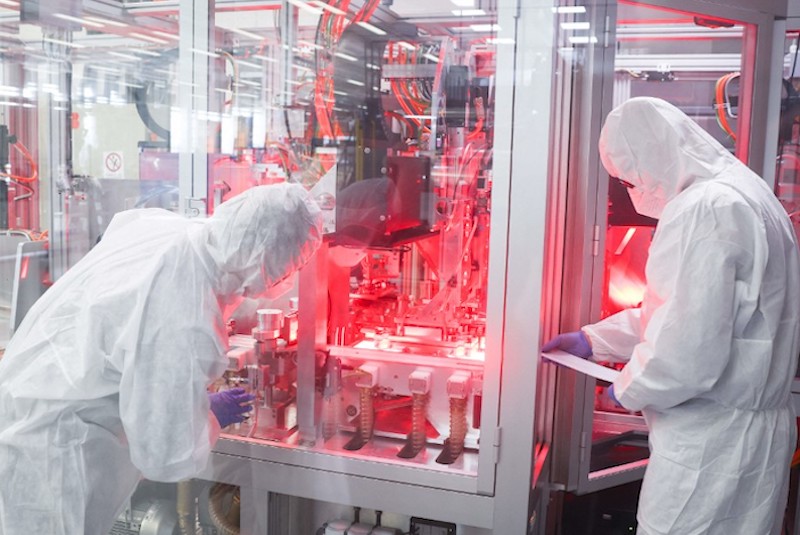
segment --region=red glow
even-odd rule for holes
[[[26,279],[28,275],[30,257],[23,257],[22,259],[20,277],[22,280]]]

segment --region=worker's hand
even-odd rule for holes
[[[589,341],[582,331],[563,333],[558,335],[546,343],[542,348],[543,352],[551,351],[555,349],[559,349],[574,355],[585,359],[592,356],[592,349]]]
[[[240,388],[231,389],[209,394],[210,406],[222,429],[233,423],[240,423],[247,417],[247,413],[253,409],[251,402],[255,399],[253,395],[247,394],[244,389]]]
[[[617,406],[622,407],[621,403],[619,401],[616,397],[613,384],[608,387],[607,392],[607,393],[609,397]]]

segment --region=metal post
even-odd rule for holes
[[[179,179],[180,211],[188,217],[206,216],[208,201],[208,128],[209,94],[211,90],[209,62],[215,48],[211,20],[215,7],[214,0],[180,0],[180,36],[178,105],[179,111],[173,121],[172,150],[179,153]]]

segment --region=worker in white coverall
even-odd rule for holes
[[[796,440],[795,418],[790,403],[790,386],[796,370],[800,336],[800,265],[793,228],[786,214],[765,183],[680,110],[657,98],[634,98],[610,113],[600,137],[600,154],[607,171],[626,185],[637,213],[658,219],[646,268],[646,290],[641,308],[625,310],[577,332],[558,335],[542,349],[560,349],[593,360],[626,363],[609,392],[623,408],[642,412],[648,425],[651,455],[642,486],[637,516],[640,535],[676,534],[758,535],[779,533],[787,496],[789,467]]]
[[[205,220],[190,220],[159,208],[121,212],[112,221],[101,242],[61,278],[32,307],[9,344],[0,365],[0,535],[106,535],[142,476],[155,481],[176,481],[192,477],[204,468],[221,425],[240,420],[247,409],[239,405],[248,398],[237,394],[209,399],[207,387],[225,371],[227,346],[224,309],[234,307],[243,296],[256,296],[301,267],[320,244],[320,211],[299,184],[254,187],[218,207],[213,216]]]

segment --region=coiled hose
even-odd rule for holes
[[[364,443],[368,441],[372,437],[374,429],[374,418],[373,389],[370,387],[363,387],[359,389],[359,396],[360,412],[358,420],[358,432],[361,439]]]
[[[414,452],[419,452],[424,448],[426,441],[426,428],[427,414],[428,394],[415,394],[412,397],[412,417],[410,437],[411,446]]]
[[[240,535],[240,499],[239,488],[235,486],[222,483],[217,483],[211,489],[209,493],[209,512],[211,520],[217,530],[219,535]],[[223,512],[225,500],[228,494],[232,494],[231,503],[227,512]]]
[[[448,442],[449,452],[453,460],[463,452],[467,430],[467,421],[466,417],[467,405],[467,399],[450,397],[450,436]]]

